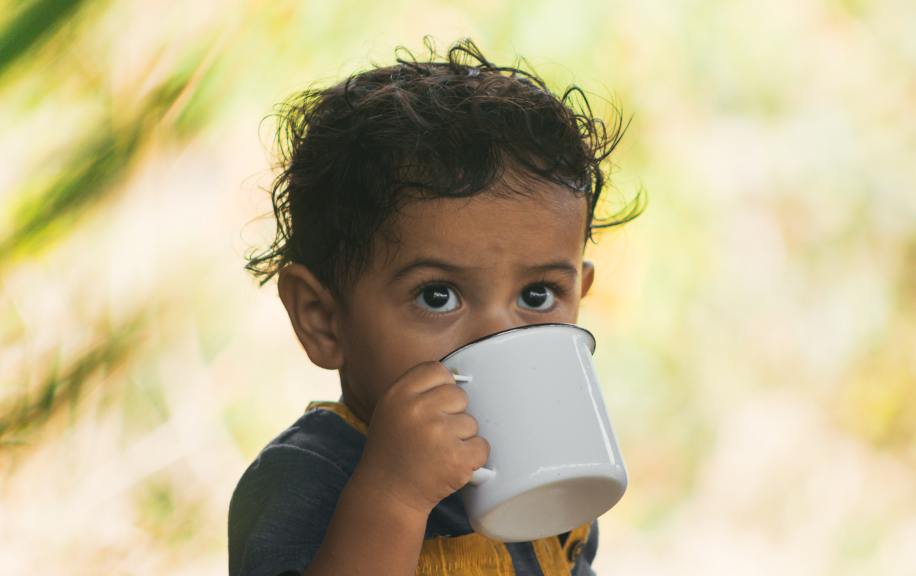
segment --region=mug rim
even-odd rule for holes
[[[596,340],[593,334],[588,330],[576,324],[566,323],[539,323],[511,328],[478,338],[458,348],[444,356],[439,362],[444,362],[465,349],[475,345],[483,341],[498,337],[508,333],[534,328],[555,326],[556,327],[563,327],[574,328],[586,333],[591,339],[592,344],[590,352],[593,356],[596,348]]]

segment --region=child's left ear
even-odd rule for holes
[[[595,267],[592,261],[584,260],[582,265],[581,288],[580,298],[584,298],[588,292],[594,280]]]

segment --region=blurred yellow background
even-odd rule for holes
[[[423,54],[422,36],[438,37],[440,47],[470,35],[492,61],[509,64],[520,54],[559,91],[572,81],[600,98],[616,97],[635,118],[616,156],[615,190],[623,202],[643,186],[651,195],[647,213],[622,230],[607,232],[589,250],[599,271],[579,321],[598,337],[596,359],[632,480],[624,500],[601,519],[602,537],[595,569],[602,575],[916,575],[916,28],[916,5],[910,0],[640,0],[449,1],[176,0],[0,0],[0,571],[6,576],[41,574],[106,575],[226,574],[226,509],[237,479],[262,446],[296,419],[311,399],[337,399],[335,375],[312,367],[293,336],[272,284],[260,290],[243,270],[245,251],[271,235],[265,186],[270,183],[271,108],[293,91],[317,81],[332,82],[372,63],[389,63],[398,44]]]

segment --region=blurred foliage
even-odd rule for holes
[[[23,0],[13,13],[0,27],[0,76],[6,72],[15,61],[37,47],[43,41],[71,19],[85,0]]]
[[[187,129],[202,126],[206,121],[206,107],[199,103],[193,119],[183,119],[181,113],[191,99],[187,94],[195,92],[192,83],[199,82],[207,51],[190,45],[165,77],[153,87],[136,86],[137,95],[118,95],[119,108],[110,96],[106,104],[107,114],[54,155],[60,167],[52,177],[39,172],[37,177],[25,180],[18,191],[6,194],[5,227],[0,230],[0,274],[7,273],[20,261],[37,259],[42,251],[63,243],[79,229],[84,216],[91,213],[111,196],[122,192],[130,172],[152,140],[175,139],[194,134]],[[5,407],[0,415],[0,438],[40,425],[65,406],[75,406],[83,391],[83,383],[100,373],[104,374],[123,364],[143,338],[150,318],[140,312],[126,321],[101,332],[103,338],[63,367],[53,357],[38,385],[6,385],[4,389],[25,390],[0,397]],[[17,58],[39,57],[31,49],[74,17],[81,2],[37,1],[24,3],[9,20],[0,39],[1,71]],[[100,24],[80,22],[89,33]],[[92,323],[110,323],[109,319],[99,318]],[[207,37],[197,39],[206,49]],[[49,81],[58,73],[52,69]],[[13,336],[23,337],[18,330]]]
[[[621,103],[635,118],[617,158],[610,197],[625,201],[644,185],[654,198],[648,211],[624,230],[606,233],[589,251],[599,272],[581,319],[599,338],[596,360],[631,474],[630,488],[601,544],[640,573],[676,573],[692,562],[704,573],[730,573],[748,558],[771,560],[770,571],[791,574],[913,573],[903,547],[916,522],[916,235],[916,45],[911,41],[916,6],[904,0],[810,0],[763,3],[704,0],[418,3],[216,0],[196,3],[33,0],[3,3],[0,20],[0,370],[0,562],[14,573],[225,573],[225,508],[237,478],[260,447],[289,423],[310,399],[335,398],[333,375],[309,368],[272,294],[256,293],[242,272],[241,252],[271,233],[247,222],[270,209],[263,193],[271,162],[258,147],[259,123],[289,92],[391,59],[395,45],[418,47],[426,33],[448,42],[470,34],[497,63],[523,56],[558,90],[573,80],[585,89],[596,109]],[[783,451],[775,449],[784,430],[795,430]],[[261,141],[271,142],[269,119],[259,126]]]
[[[72,144],[73,158],[64,165],[58,178],[36,191],[27,191],[15,196],[21,199],[19,204],[10,209],[13,225],[0,240],[0,269],[15,259],[25,256],[34,257],[42,247],[53,241],[55,237],[64,235],[76,225],[81,215],[102,201],[122,183],[128,170],[139,155],[142,145],[154,134],[157,124],[186,88],[192,71],[188,70],[185,74],[168,79],[145,97],[135,115],[125,118],[108,118],[101,122],[101,129],[86,136],[86,141]]]
[[[55,363],[47,367],[47,378],[34,387],[25,382],[16,388],[23,390],[18,394],[8,394],[0,408],[0,444],[23,441],[18,435],[43,424],[60,411],[72,408],[85,392],[84,385],[96,379],[104,380],[112,373],[127,362],[142,340],[144,323],[142,319],[136,319],[123,326],[104,332],[105,338],[92,349],[85,352],[63,367]]]
[[[182,544],[198,535],[204,524],[202,516],[205,512],[198,503],[182,503],[183,492],[180,487],[175,485],[170,479],[154,478],[145,483],[138,492],[137,505],[140,512],[140,521],[144,528],[170,546]]]

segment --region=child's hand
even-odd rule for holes
[[[364,475],[367,481],[407,506],[428,514],[441,500],[466,484],[474,471],[486,463],[489,453],[489,443],[478,435],[478,422],[464,411],[468,405],[467,393],[456,384],[453,375],[440,362],[425,362],[410,369],[397,380],[379,400],[373,413],[364,452],[354,476]]]

